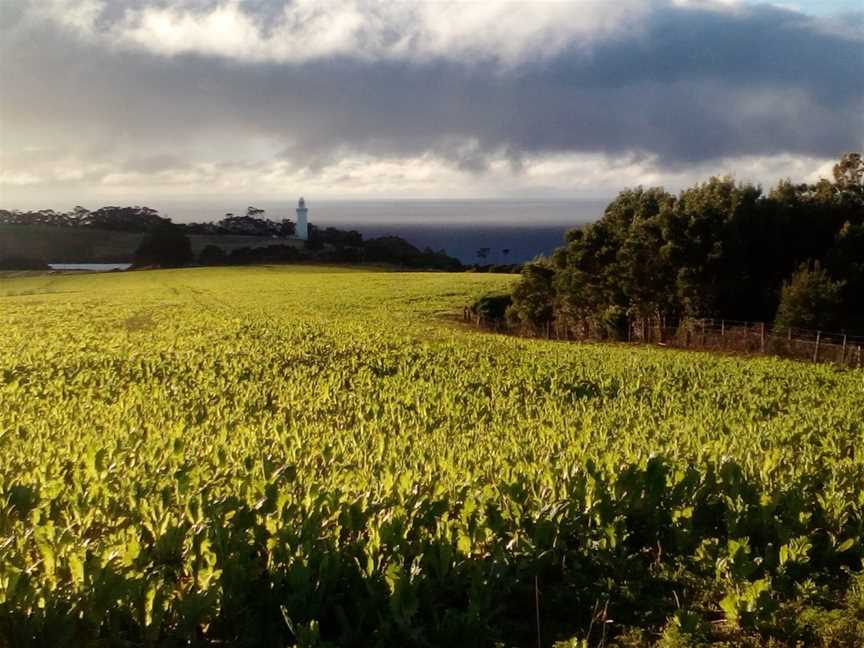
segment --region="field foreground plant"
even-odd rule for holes
[[[306,645],[537,645],[621,645],[861,645],[864,641],[864,580],[861,575],[864,492],[864,373],[769,359],[748,360],[646,349],[522,340],[462,330],[444,319],[481,294],[501,290],[513,279],[507,276],[354,272],[319,269],[248,268],[7,279],[0,287],[0,645]]]

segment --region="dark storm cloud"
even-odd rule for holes
[[[1,119],[15,131],[4,135],[4,142],[35,137],[66,146],[127,156],[129,168],[143,171],[178,165],[183,156],[210,146],[218,159],[229,159],[245,138],[265,138],[291,162],[316,169],[349,152],[376,156],[433,154],[450,160],[463,170],[482,172],[490,156],[506,156],[517,170],[525,156],[578,152],[656,156],[663,167],[745,155],[787,154],[827,157],[864,145],[864,77],[861,73],[864,29],[852,20],[841,28],[801,14],[767,6],[735,11],[664,6],[648,13],[636,35],[627,32],[597,41],[588,51],[577,42],[550,58],[504,67],[491,60],[364,60],[343,56],[297,63],[242,62],[190,54],[169,57],[129,48],[106,48],[46,23],[25,24],[12,5],[4,9],[0,79],[2,86]],[[99,16],[105,27],[123,18],[122,6],[115,4],[112,13]],[[274,2],[256,2],[264,19],[277,8]]]

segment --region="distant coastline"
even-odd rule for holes
[[[520,263],[550,252],[563,243],[563,234],[572,227],[597,220],[608,202],[604,200],[373,200],[316,202],[309,219],[317,226],[356,230],[366,238],[392,235],[401,237],[419,248],[443,249],[466,265],[482,261],[477,254],[480,249],[489,248],[487,263]],[[51,234],[51,228],[43,225],[14,226],[14,231],[0,224],[0,254],[24,254],[58,263],[126,263],[143,237],[140,233],[131,232],[88,230],[62,231],[62,240]],[[237,206],[231,202],[189,201],[153,203],[160,214],[180,224],[217,219]],[[196,254],[209,244],[216,244],[228,251],[242,247],[257,247],[273,244],[272,237],[220,236],[217,241],[206,235],[189,235]],[[266,211],[266,218],[277,220],[291,216],[295,205],[292,201],[271,202],[265,201],[256,203]]]
[[[444,249],[448,254],[467,264],[477,263],[483,261],[496,264],[507,263],[520,263],[531,260],[539,255],[547,255],[562,244],[565,232],[581,223],[561,224],[531,224],[519,225],[511,224],[499,225],[481,222],[472,224],[444,224],[402,223],[382,224],[378,223],[358,224],[356,229],[369,238],[387,235],[399,236],[420,248]],[[478,259],[477,252],[483,248],[489,248],[488,257],[484,260]]]

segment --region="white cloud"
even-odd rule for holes
[[[0,206],[13,206],[20,197],[41,203],[50,195],[71,203],[183,195],[235,195],[278,199],[301,188],[319,197],[588,197],[613,195],[624,186],[661,184],[673,191],[714,174],[734,172],[739,179],[772,184],[782,176],[805,181],[830,171],[831,157],[860,144],[860,84],[854,84],[858,50],[844,38],[814,34],[811,19],[770,9],[765,15],[740,2],[717,0],[591,0],[580,2],[385,3],[379,0],[274,3],[229,0],[29,0],[27,18],[7,27],[10,35],[0,46],[0,68],[6,100],[0,103],[0,117],[7,126],[0,151]],[[760,38],[766,15],[782,23],[783,37]],[[433,60],[493,63],[466,70],[448,65],[410,65]],[[369,60],[370,65],[319,62],[334,56]],[[503,69],[550,58],[550,65]],[[738,28],[744,36],[730,39],[728,29]],[[595,50],[598,39],[619,39]],[[666,7],[660,18],[645,13]],[[245,63],[226,66],[221,59]]]
[[[344,56],[369,60],[395,59],[406,60],[446,59],[460,61],[477,58],[509,65],[556,55],[566,48],[585,48],[598,39],[637,28],[641,17],[656,3],[649,0],[584,0],[577,2],[444,1],[408,3],[379,0],[296,0],[284,6],[269,23],[240,0],[223,0],[209,7],[132,6],[113,25],[100,26],[100,17],[109,4],[104,0],[45,0],[32,8],[33,15],[59,24],[80,35],[113,46],[138,48],[166,56],[193,54],[250,62],[300,63],[311,60]]]
[[[39,184],[44,180],[40,177],[30,173],[0,171],[0,187],[6,186],[13,187],[33,185]]]
[[[92,34],[97,20],[107,6],[105,0],[45,0],[31,7],[31,13],[34,17],[51,19],[61,24],[69,29],[82,35],[88,35]]]
[[[587,50],[595,42],[619,35],[637,36],[645,15],[664,7],[732,12],[746,11],[755,4],[773,5],[749,0],[433,0],[414,2],[383,0],[286,0],[278,11],[261,12],[246,0],[217,0],[169,5],[134,2],[119,12],[120,0],[32,0],[31,16],[58,24],[83,37],[107,46],[134,48],[165,56],[191,54],[249,62],[298,63],[336,57],[349,57],[364,60],[492,60],[507,66],[555,56],[568,48]],[[121,17],[111,22],[101,20],[111,8]],[[840,29],[827,20],[824,28]],[[794,12],[794,6],[773,4]]]
[[[787,176],[794,181],[810,181],[829,176],[833,160],[787,155],[737,157],[670,170],[663,168],[653,156],[572,153],[539,155],[527,158],[517,171],[503,151],[490,160],[484,172],[465,171],[447,159],[429,153],[417,156],[375,156],[345,153],[329,165],[314,169],[281,160],[260,161],[184,162],[178,159],[162,168],[140,170],[120,160],[95,163],[69,156],[59,160],[43,159],[26,166],[19,163],[15,173],[0,171],[0,192],[11,206],[30,206],[31,200],[19,204],[16,198],[53,195],[78,204],[145,195],[149,201],[182,196],[244,196],[250,199],[284,199],[302,187],[303,192],[322,198],[378,197],[395,198],[449,198],[590,197],[610,197],[626,186],[663,186],[673,192],[714,175],[731,175],[741,181],[757,182],[768,188]]]

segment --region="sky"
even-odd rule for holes
[[[844,152],[864,149],[864,3],[844,0],[802,0],[772,3],[738,0],[583,0],[567,2],[395,2],[383,0],[0,0],[0,207],[19,208],[146,204],[167,199],[289,200],[303,193],[308,199],[471,198],[594,198],[612,196],[625,187],[659,185],[674,191],[715,174],[770,185],[780,178],[810,180],[829,175],[832,163]]]
[[[787,2],[776,2],[775,5],[814,15],[829,15],[847,12],[861,11],[862,5],[861,0],[795,0]],[[752,4],[759,4],[760,0],[747,0]]]

